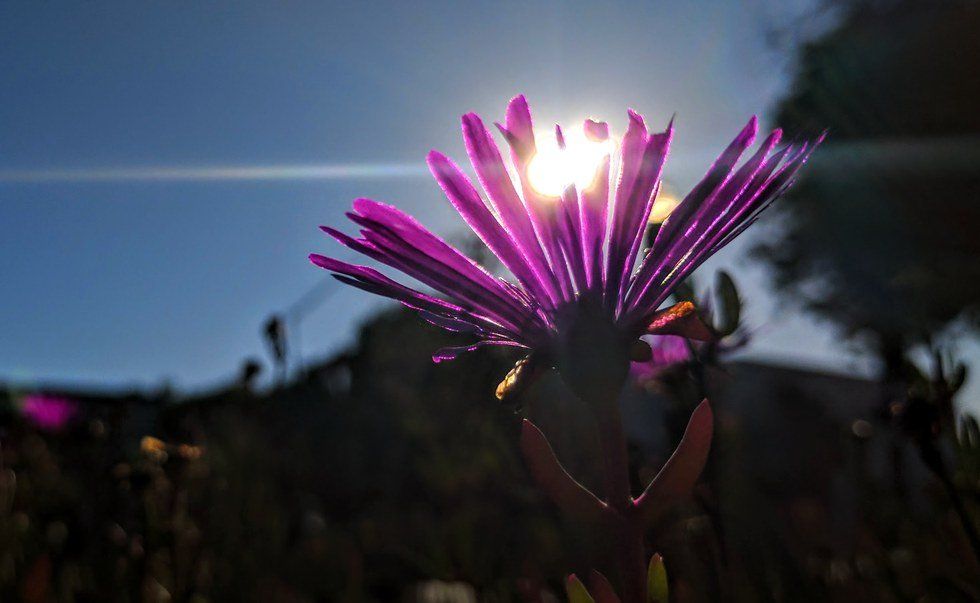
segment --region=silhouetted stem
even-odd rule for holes
[[[937,467],[933,467],[933,470],[941,480],[947,492],[973,550],[977,562],[980,563],[980,536],[967,511],[961,496],[947,471],[944,462]]]
[[[918,446],[921,458],[927,466],[940,480],[943,484],[958,516],[975,555],[977,562],[980,563],[980,536],[967,511],[962,499],[936,446],[931,442],[923,442],[919,441]]]
[[[973,550],[975,556],[978,563],[980,563],[980,537],[966,509],[962,499],[951,479],[947,475],[943,480],[952,502],[955,510],[961,522]]]
[[[646,565],[643,538],[643,529],[639,515],[634,507],[629,478],[628,451],[618,404],[618,388],[610,390],[615,392],[608,400],[591,401],[596,421],[603,460],[603,483],[606,502],[614,512],[612,531],[615,558],[614,563],[618,571],[622,585],[623,603],[645,603]]]
[[[711,484],[710,497],[706,496],[699,497],[699,500],[709,519],[714,536],[718,546],[718,552],[714,557],[716,569],[713,578],[715,591],[719,596],[727,591],[724,576],[727,575],[729,553],[719,510],[720,506],[719,493],[720,489],[715,487],[716,481],[713,474],[716,469],[716,463],[705,468],[708,475],[707,481]],[[690,355],[696,360],[691,364],[691,370],[697,390],[696,395],[697,399],[708,399],[708,391],[705,367],[699,356],[698,351],[690,340],[686,341]]]

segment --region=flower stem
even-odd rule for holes
[[[634,507],[630,484],[627,446],[618,404],[618,396],[613,395],[608,399],[592,404],[598,430],[603,462],[603,483],[606,502],[614,513],[611,529],[613,542],[612,561],[618,572],[622,585],[623,603],[645,603],[646,567],[641,518]]]

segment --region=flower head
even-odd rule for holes
[[[678,336],[669,335],[644,337],[651,350],[650,358],[640,362],[631,363],[631,374],[637,383],[642,384],[654,380],[664,372],[691,361],[692,357],[691,351],[685,338]]]
[[[78,403],[71,399],[43,394],[32,394],[25,397],[21,405],[21,413],[26,420],[39,430],[50,432],[61,432],[79,413]]]
[[[778,148],[781,130],[774,130],[748,159],[738,166],[739,159],[753,143],[759,126],[754,116],[659,228],[651,247],[636,264],[673,135],[672,122],[661,132],[650,132],[641,116],[630,110],[627,130],[618,146],[612,144],[606,123],[586,120],[583,133],[605,150],[594,179],[575,179],[556,196],[547,196],[531,185],[530,171],[537,149],[529,108],[523,95],[510,101],[504,123],[496,125],[509,145],[513,172],[479,116],[471,113],[462,117],[463,135],[469,159],[490,204],[454,162],[436,150],[429,153],[427,163],[450,203],[517,281],[499,279],[397,208],[367,199],[357,199],[347,216],[362,229],[358,239],[326,226],[320,228],[346,246],[414,278],[445,297],[437,297],[400,284],[376,270],[315,254],[309,259],[347,284],[397,300],[418,311],[425,319],[443,328],[473,335],[473,345],[439,350],[433,358],[439,362],[484,345],[518,346],[560,362],[563,357],[591,364],[608,358],[610,349],[621,352],[612,364],[628,366],[628,349],[641,335],[666,333],[693,336],[705,330],[691,324],[694,314],[687,309],[660,310],[674,288],[698,266],[747,227],[786,188],[815,145],[789,145]],[[565,147],[560,127],[556,131],[558,146]]]

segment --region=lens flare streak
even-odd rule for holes
[[[157,166],[79,169],[0,170],[0,183],[13,184],[150,182],[203,182],[236,181],[311,180],[348,180],[428,177],[429,172],[422,163],[351,163],[347,164],[299,164],[201,167],[179,166]]]

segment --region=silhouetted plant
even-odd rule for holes
[[[527,102],[519,95],[509,104],[505,124],[497,126],[510,145],[519,190],[481,118],[471,113],[461,119],[469,157],[493,208],[492,212],[464,173],[449,159],[433,150],[428,164],[455,209],[517,279],[518,287],[495,277],[396,208],[365,199],[356,200],[348,217],[362,229],[356,239],[328,226],[320,228],[344,245],[420,281],[448,297],[449,302],[406,287],[373,270],[313,253],[309,258],[344,283],[400,301],[436,326],[476,337],[476,344],[439,350],[432,358],[438,363],[487,345],[519,347],[528,353],[496,388],[499,399],[511,397],[553,367],[591,413],[599,436],[603,487],[602,499],[572,477],[558,461],[542,431],[525,419],[520,444],[535,480],[567,517],[607,536],[609,565],[615,568],[625,602],[646,603],[648,591],[644,533],[672,501],[690,491],[706,460],[712,434],[712,413],[706,400],[696,408],[683,438],[667,464],[639,496],[634,498],[619,402],[631,360],[648,361],[652,354],[642,335],[677,335],[709,341],[716,336],[688,300],[660,309],[689,273],[753,222],[766,207],[787,188],[815,145],[777,147],[782,131],[772,132],[754,155],[736,169],[739,159],[754,141],[758,125],[754,116],[702,179],[658,228],[635,270],[673,132],[671,123],[663,133],[649,134],[642,118],[632,110],[614,169],[608,124],[587,120],[583,126],[585,139],[598,150],[594,165],[575,169],[596,169],[596,174],[567,174],[555,191],[545,191],[532,177],[539,151]],[[562,161],[571,162],[563,131],[555,128]]]

